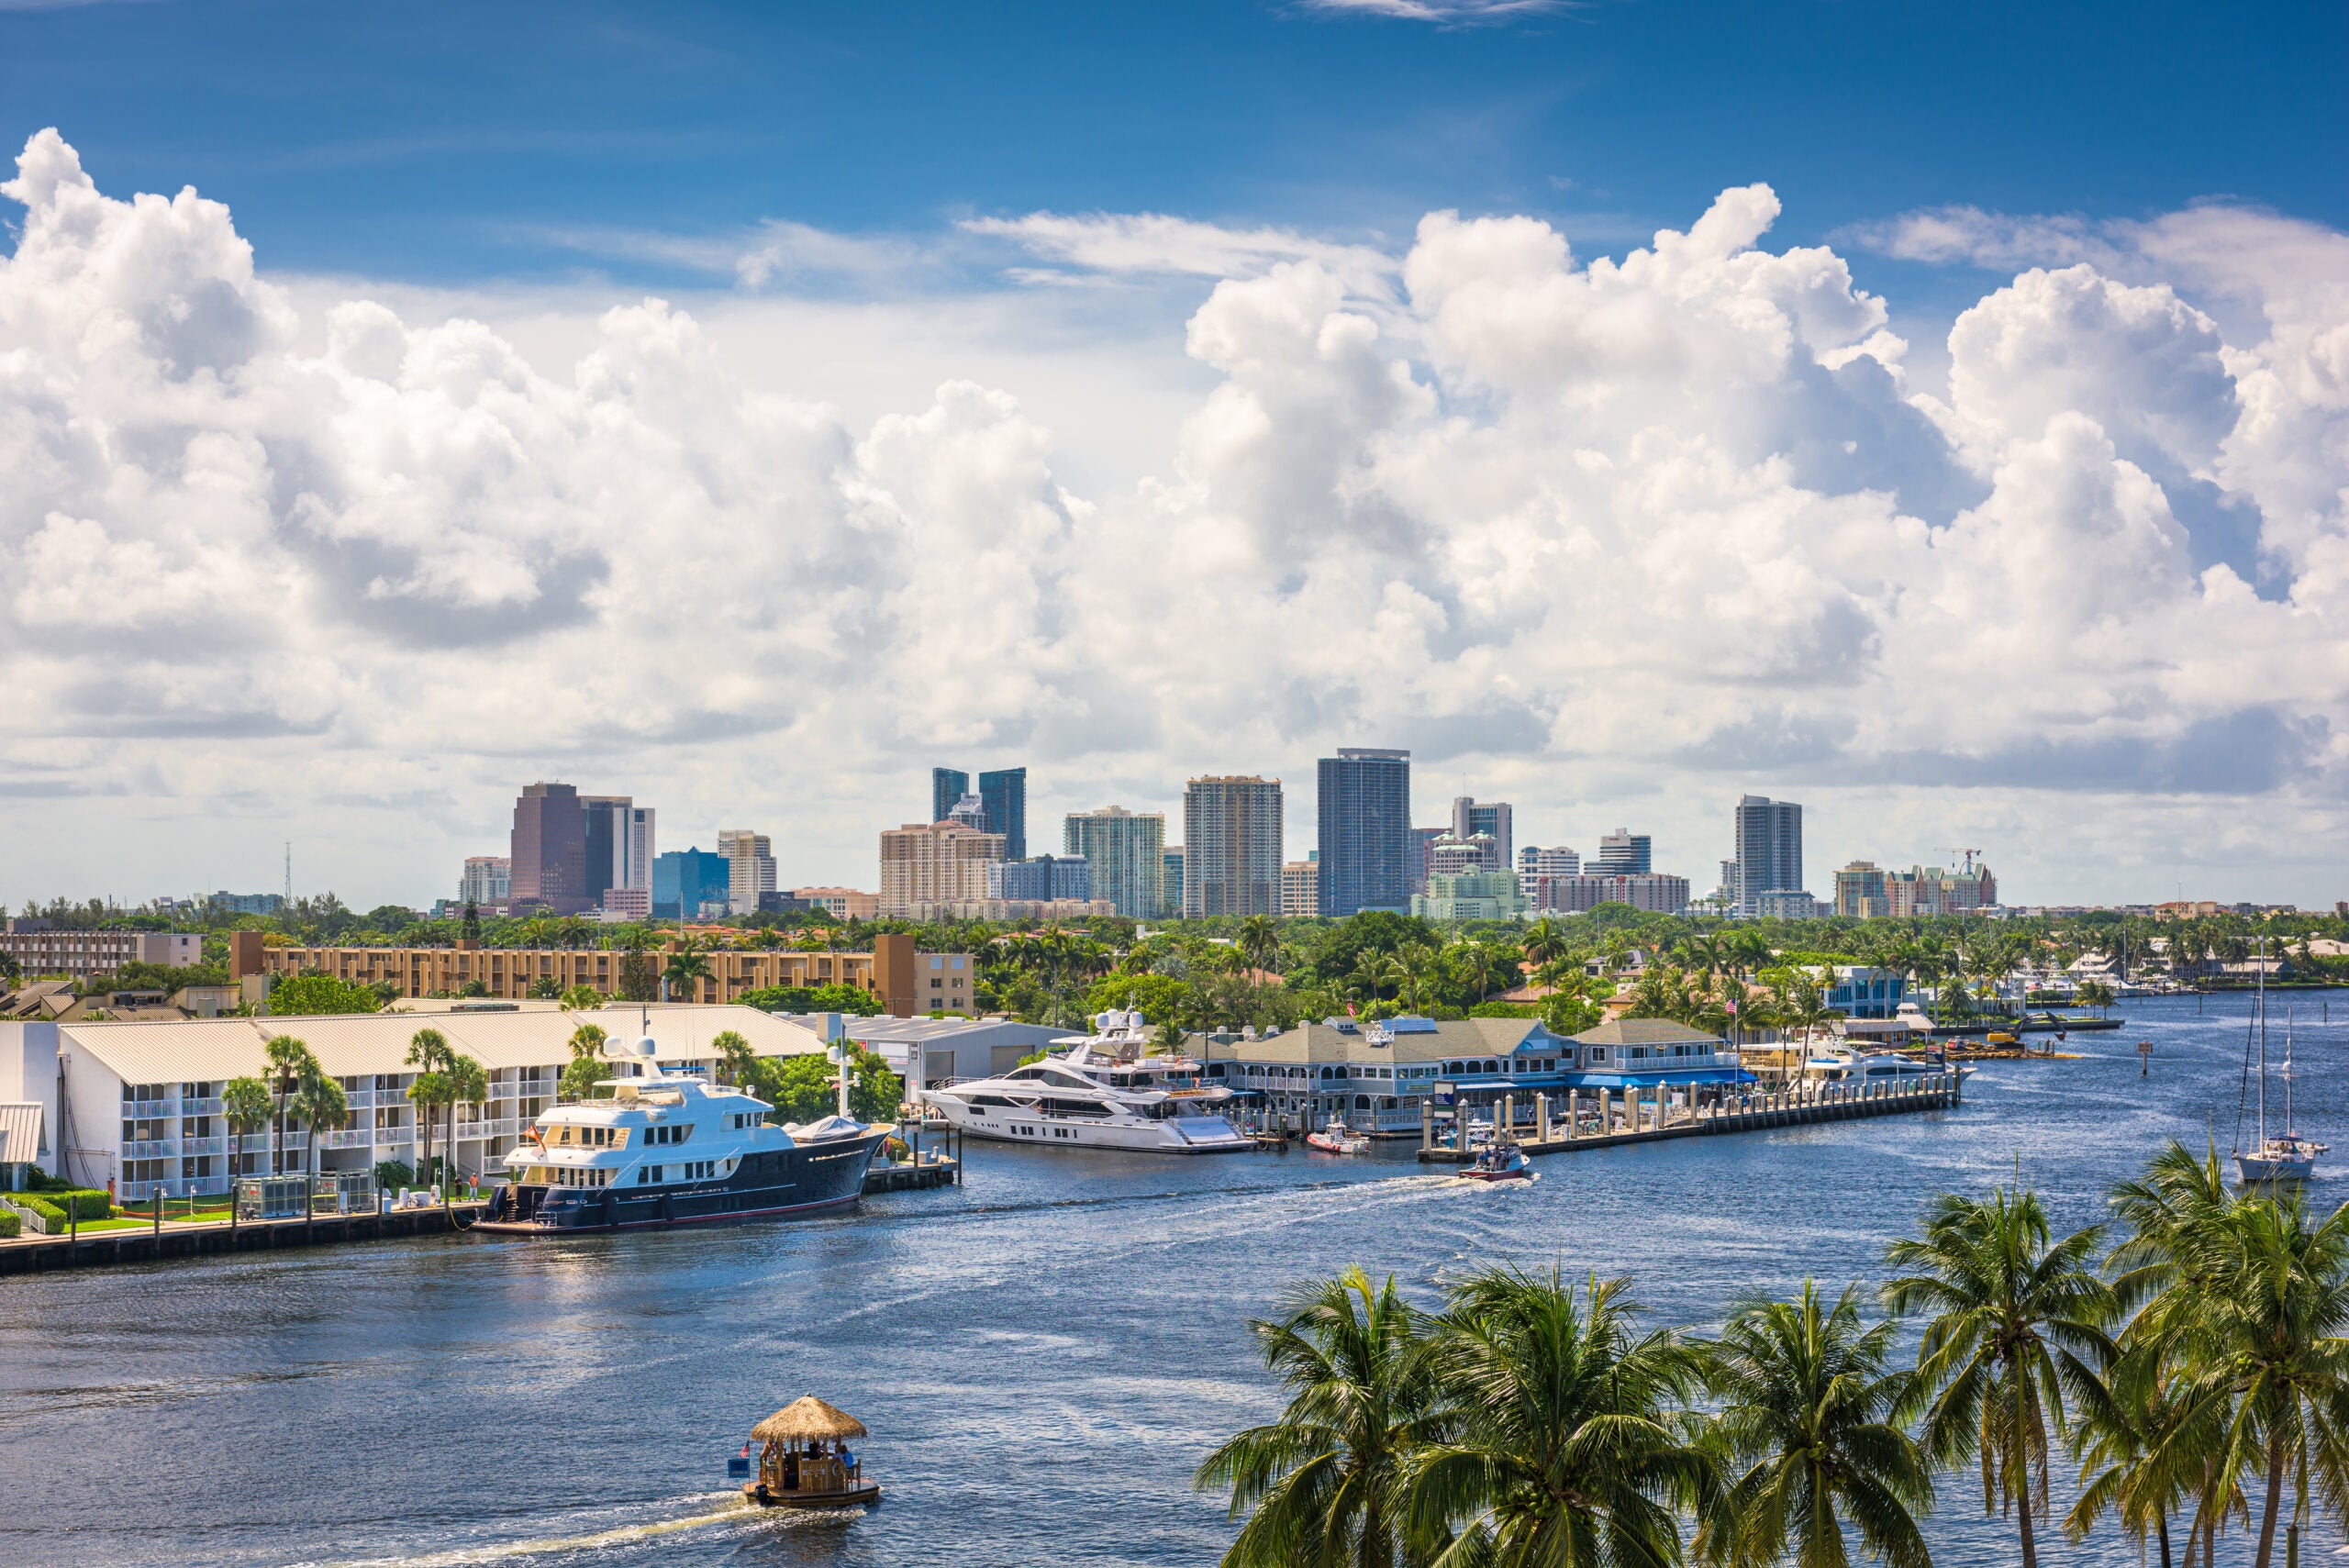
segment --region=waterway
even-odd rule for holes
[[[1219,1557],[1233,1528],[1188,1477],[1215,1441],[1277,1408],[1244,1325],[1292,1281],[1360,1262],[1431,1301],[1442,1280],[1494,1260],[1629,1275],[1655,1321],[1706,1329],[1739,1291],[1881,1278],[1882,1251],[1941,1189],[1980,1191],[2021,1171],[2067,1227],[2100,1218],[2103,1192],[2169,1138],[2232,1140],[2247,1002],[2232,998],[2132,1000],[2126,1029],[2070,1040],[2085,1060],[1985,1063],[1958,1110],[1546,1158],[1531,1186],[1483,1188],[1418,1165],[1404,1148],[1353,1161],[1310,1154],[1131,1159],[974,1143],[964,1186],[869,1200],[853,1218],[533,1243],[463,1237],[0,1280],[0,1447],[7,1456],[0,1563],[71,1564],[1204,1564]],[[732,1507],[723,1467],[758,1418],[810,1390],[861,1415],[873,1431],[863,1451],[888,1499],[870,1516],[777,1517]],[[2318,1167],[2320,1200],[2349,1196],[2349,994],[2298,994],[2301,1126],[2337,1150]],[[2011,1535],[1953,1477],[1928,1534],[1945,1563],[2009,1561]],[[2134,1564],[2137,1551],[2111,1530],[2050,1561]]]

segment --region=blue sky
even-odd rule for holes
[[[1172,5],[404,5],[394,6],[166,0],[0,10],[0,100],[14,136],[61,128],[104,186],[171,191],[188,182],[227,203],[274,267],[443,282],[596,270],[658,283],[660,264],[543,243],[540,231],[593,227],[714,234],[774,217],[845,231],[928,230],[963,215],[1106,209],[1399,236],[1431,207],[1553,217],[1584,250],[1622,248],[1734,184],[1767,179],[1787,206],[1778,236],[1800,242],[1925,205],[2130,218],[2225,196],[2341,227],[2349,215],[2341,83],[2349,72],[2349,11],[2334,5],[1690,4],[1684,0],[1600,0],[1447,25],[1353,7],[1232,0]]]
[[[2021,903],[2205,895],[2332,903],[2349,873],[2349,7],[1481,0],[1217,0],[1180,6],[0,3],[0,795],[38,814],[0,863],[0,900],[273,886],[289,838],[305,890],[421,903],[451,893],[462,857],[498,850],[517,784],[549,776],[654,805],[666,848],[745,826],[774,836],[786,883],[873,885],[875,831],[920,814],[930,767],[1030,767],[1031,821],[1113,804],[1179,814],[1184,779],[1208,772],[1286,777],[1291,851],[1313,842],[1312,761],[1340,745],[1412,747],[1428,824],[1455,790],[1515,803],[1521,840],[1582,847],[1626,825],[1706,892],[1742,792],[1804,801],[1814,891],[1848,858],[1903,866],[1978,846]]]

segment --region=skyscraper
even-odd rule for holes
[[[1067,814],[1063,826],[1063,845],[1066,854],[1083,857],[1090,868],[1092,896],[1109,899],[1119,916],[1140,919],[1157,917],[1167,904],[1164,882],[1164,817],[1160,813],[1134,814],[1113,805],[1097,811]]]
[[[1026,795],[1026,771],[1024,767],[983,773],[978,775],[978,791],[985,806],[985,830],[1004,838],[1004,859],[1016,860],[1027,858],[1025,831]]]
[[[1489,836],[1497,845],[1498,862],[1492,869],[1508,870],[1515,859],[1513,834],[1513,807],[1508,802],[1479,803],[1465,795],[1453,799],[1451,837],[1464,841],[1481,834]]]
[[[718,853],[729,862],[729,899],[732,914],[751,914],[760,909],[760,895],[777,891],[777,870],[768,836],[743,829],[725,829],[718,834]]]
[[[932,806],[929,820],[934,822],[947,820],[956,803],[969,791],[970,780],[967,772],[934,766],[931,773]]]
[[[989,868],[1002,860],[1002,839],[951,818],[932,823],[910,824],[881,832],[879,911],[883,917],[909,917],[929,906],[985,902],[989,896]]]
[[[1759,915],[1764,893],[1795,892],[1803,888],[1801,806],[1797,804],[1745,795],[1740,798],[1735,810],[1738,913],[1746,916]]]
[[[510,895],[512,906],[535,908],[560,915],[581,913],[594,906],[596,895],[585,892],[584,815],[574,785],[543,782],[526,786],[516,803],[510,842]]]
[[[1281,782],[1255,776],[1197,777],[1188,782],[1185,798],[1184,914],[1189,917],[1280,914],[1283,811]]]
[[[1406,909],[1411,897],[1413,837],[1410,823],[1410,752],[1407,750],[1341,748],[1337,756],[1318,762],[1318,844],[1321,916],[1342,917],[1366,908]]]
[[[459,891],[460,901],[480,905],[504,905],[511,897],[510,862],[508,857],[478,856],[465,858]]]
[[[1651,873],[1651,836],[1633,835],[1620,828],[1613,832],[1600,836],[1598,853],[1587,870],[1591,875],[1643,875]]]
[[[651,864],[655,855],[652,809],[635,807],[629,796],[581,796],[585,896],[599,900],[607,889],[618,888],[650,891]]]
[[[699,918],[705,903],[731,904],[731,862],[725,856],[696,848],[659,854],[654,860],[650,914],[656,918]]]
[[[1185,868],[1186,853],[1183,846],[1175,845],[1167,847],[1162,857],[1163,879],[1161,914],[1166,917],[1179,917],[1184,911]]]

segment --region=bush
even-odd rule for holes
[[[415,1171],[408,1163],[395,1159],[378,1162],[373,1169],[377,1186],[386,1191],[394,1191],[417,1184]]]
[[[837,983],[813,987],[773,986],[749,990],[737,998],[738,1004],[771,1012],[791,1013],[834,1012],[874,1017],[883,1010],[879,999],[860,987]]]
[[[13,1211],[0,1210],[0,1239],[16,1239],[20,1235],[22,1223],[20,1218]]]

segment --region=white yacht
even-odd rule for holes
[[[713,1084],[694,1072],[664,1073],[649,1035],[633,1042],[611,1041],[602,1052],[619,1074],[596,1085],[595,1098],[557,1106],[543,1113],[507,1156],[509,1181],[480,1229],[536,1236],[810,1213],[855,1203],[873,1153],[894,1128],[858,1122],[845,1114],[846,1085],[841,1085],[841,1111],[809,1124],[774,1125],[765,1118],[770,1106],[740,1089]]]
[[[1806,1062],[1806,1077],[1831,1083],[1872,1084],[1944,1074],[1953,1072],[1970,1075],[1971,1069],[1886,1052],[1866,1052],[1837,1040],[1814,1043]]]
[[[1203,1084],[1198,1062],[1178,1054],[1151,1055],[1141,1013],[1111,1011],[1095,1017],[1093,1035],[1052,1042],[1071,1049],[990,1078],[950,1083],[922,1091],[922,1099],[965,1136],[1052,1146],[1177,1153],[1245,1151],[1251,1143],[1225,1112],[1234,1096],[1228,1088]]]

